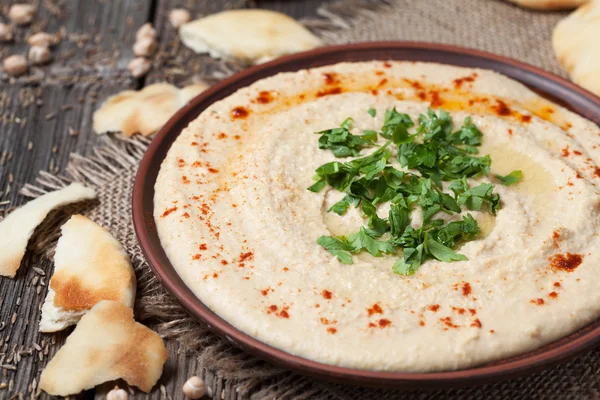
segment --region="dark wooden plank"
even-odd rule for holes
[[[108,95],[133,86],[133,82],[114,83],[109,84],[97,83],[76,84],[71,86],[59,85],[46,85],[37,87],[18,85],[0,85],[0,203],[10,202],[1,206],[2,210],[23,204],[27,199],[17,193],[25,183],[33,182],[40,170],[58,172],[65,166],[70,153],[90,154],[102,138],[91,131],[91,118],[93,111]],[[37,331],[41,305],[46,295],[47,287],[52,270],[52,263],[35,251],[29,251],[15,279],[0,278],[0,358],[5,357],[1,364],[16,365],[16,371],[0,367],[0,382],[12,385],[12,390],[0,389],[0,398],[8,398],[20,392],[29,398],[33,390],[30,386],[35,378],[37,382],[42,369],[63,342],[69,331],[56,334],[41,334]],[[74,136],[69,134],[69,129],[81,132]],[[44,275],[34,271],[33,266],[42,270]],[[83,398],[90,397],[93,393],[86,393]]]
[[[26,55],[29,47],[25,39],[33,33],[43,31],[53,34],[58,33],[62,39],[53,52],[55,60],[46,66],[32,68],[30,75],[18,79],[21,81],[42,80],[48,75],[60,78],[71,78],[83,75],[112,76],[126,73],[127,64],[133,57],[132,47],[135,40],[135,30],[149,19],[153,4],[147,0],[124,0],[116,1],[108,0],[90,1],[70,0],[66,1],[52,0],[44,0],[31,3],[38,3],[37,14],[31,26],[15,28],[15,40],[9,44],[0,46],[0,59],[4,59],[7,55],[18,54]],[[22,0],[2,1],[0,8],[1,14],[6,15],[12,3],[25,2]]]

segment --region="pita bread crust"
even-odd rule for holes
[[[523,7],[541,10],[549,10],[568,9],[575,8],[589,1],[590,0],[508,0],[514,3]]]
[[[600,44],[597,40],[600,36],[600,1],[596,0],[586,4],[558,23],[553,32],[553,45],[554,51],[560,63],[574,82],[600,96]]]
[[[196,96],[207,88],[207,84],[194,84],[181,89],[166,83],[156,83],[148,86],[139,91],[133,91],[129,90],[121,92],[107,99],[93,115],[93,128],[98,134],[109,132],[121,132],[128,136],[140,133],[145,136],[150,136],[161,128],[173,114],[186,104],[189,100]]]
[[[28,242],[36,227],[43,222],[49,212],[56,208],[72,203],[95,198],[96,194],[94,190],[78,183],[73,183],[62,189],[48,193],[40,197],[29,202],[11,213],[0,222],[0,276],[14,277],[19,267],[26,250]]]
[[[56,354],[41,374],[39,387],[50,395],[63,396],[72,395],[94,387],[99,384],[121,378],[130,385],[135,386],[145,392],[149,392],[161,376],[164,363],[167,359],[167,350],[159,335],[143,325],[133,321],[133,310],[116,301],[103,300],[95,305],[81,320],[73,332],[67,339],[65,344]]]
[[[57,244],[54,260],[55,270],[50,282],[50,289],[42,310],[42,317],[39,328],[41,332],[53,332],[77,323],[83,314],[101,300],[115,300],[132,309],[135,301],[136,284],[135,275],[128,256],[120,243],[105,229],[82,215],[74,215],[61,227],[62,235]]]
[[[197,53],[209,53],[212,58],[234,58],[251,63],[263,62],[287,54],[309,50],[322,45],[322,41],[293,19],[284,14],[267,10],[246,9],[225,11],[192,21],[181,26],[179,31],[182,42]]]

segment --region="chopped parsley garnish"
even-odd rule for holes
[[[353,120],[351,118],[347,118],[339,127],[315,133],[321,135],[319,139],[319,149],[331,149],[336,157],[341,157],[358,156],[361,148],[375,146],[377,139],[377,131],[365,131],[363,135],[355,135],[350,132]]]
[[[442,213],[449,215],[461,213],[463,209],[479,211],[484,210],[494,215],[500,207],[500,196],[494,192],[494,184],[484,183],[471,187],[466,179],[488,175],[492,159],[488,156],[477,156],[483,135],[468,116],[455,132],[449,114],[441,109],[437,114],[431,110],[419,117],[418,125],[407,115],[394,109],[386,111],[381,131],[364,131],[362,136],[351,134],[353,119],[347,118],[340,127],[319,132],[319,148],[332,150],[336,157],[357,157],[347,162],[330,161],[316,169],[315,183],[307,189],[317,193],[327,185],[344,193],[344,197],[327,210],[342,216],[350,206],[360,209],[366,221],[359,231],[345,236],[321,236],[316,242],[345,264],[353,264],[353,255],[365,251],[375,257],[391,254],[400,256],[392,268],[395,273],[406,275],[415,273],[422,263],[431,258],[444,262],[467,260],[465,256],[454,251],[460,244],[474,239],[481,233],[477,222],[469,212],[460,219],[450,222],[435,217]],[[523,178],[520,170],[505,176],[495,175],[504,185],[515,184]],[[388,141],[368,155],[360,155],[361,149],[377,145],[379,135]],[[413,226],[413,212],[417,207],[421,212],[421,225],[417,230]],[[390,202],[388,216],[378,216],[377,205]],[[391,163],[394,147],[398,163],[407,170],[416,170],[415,173],[397,169]],[[369,109],[368,114],[375,118],[376,109]]]
[[[376,118],[376,110],[373,108],[371,108],[367,111],[370,116],[374,118],[375,116]]]
[[[515,184],[521,181],[523,176],[522,171],[518,170],[514,170],[516,171],[513,171],[509,174],[505,176],[497,175],[494,176],[504,184],[502,185],[509,186]]]

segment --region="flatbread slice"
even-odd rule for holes
[[[179,31],[182,42],[188,47],[198,53],[209,53],[212,58],[233,58],[249,63],[260,63],[287,54],[309,50],[322,45],[322,41],[293,19],[284,14],[267,10],[245,9],[225,11],[192,21],[181,26]]]
[[[85,313],[101,300],[114,300],[130,308],[134,307],[136,287],[135,274],[127,254],[120,243],[105,229],[82,215],[74,215],[61,227],[62,235],[58,242],[54,258],[55,268],[50,282],[48,294],[42,308],[42,315],[39,327],[40,332],[55,332],[77,323]]]
[[[206,89],[207,85],[202,83],[191,85],[181,89],[166,83],[157,83],[146,87],[139,91],[127,90],[109,98],[102,105],[93,115],[93,128],[98,134],[110,132],[121,132],[128,136],[140,133],[145,136],[150,136],[161,128],[171,116],[193,98]]]
[[[41,374],[39,388],[50,395],[61,396],[73,395],[105,382],[122,378],[130,385],[135,386],[145,392],[149,392],[161,376],[163,367],[167,357],[167,350],[159,335],[143,325],[134,321],[132,309],[116,301],[103,300],[95,305],[89,312],[84,315],[64,345],[56,354]]]
[[[558,23],[553,32],[553,45],[554,51],[560,63],[574,82],[600,96],[600,43],[598,39],[600,35],[600,1],[596,0],[584,5]]]
[[[73,183],[66,187],[57,191],[51,192],[29,202],[11,213],[0,222],[0,276],[14,277],[19,267],[26,250],[28,242],[36,227],[43,222],[49,212],[58,207],[72,203],[95,198],[96,194],[94,190],[78,183]]]
[[[511,2],[523,7],[541,10],[549,10],[570,9],[575,8],[591,0],[508,0]]]

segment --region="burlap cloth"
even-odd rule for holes
[[[577,399],[600,398],[600,350],[592,351],[568,363],[529,377],[498,384],[457,390],[433,391],[408,391],[368,389],[324,383],[289,372],[263,362],[232,347],[229,343],[209,332],[204,324],[189,317],[174,299],[166,293],[150,271],[136,240],[131,217],[131,195],[136,167],[148,142],[141,139],[110,140],[105,147],[98,148],[94,157],[86,159],[74,154],[62,178],[43,173],[36,184],[26,186],[22,192],[31,196],[62,186],[69,181],[83,181],[98,188],[99,204],[83,210],[89,217],[107,227],[125,246],[131,257],[138,275],[139,297],[136,306],[136,317],[160,332],[167,340],[178,340],[191,357],[198,357],[202,368],[197,373],[205,377],[217,399],[224,393],[227,398],[247,398],[374,399],[443,399],[453,397],[467,399]],[[359,5],[356,1],[342,1],[319,10],[320,19],[303,21],[327,42],[332,44],[376,40],[413,40],[448,43],[481,49],[519,59],[556,73],[562,73],[552,53],[550,42],[552,28],[564,14],[527,11],[499,0],[396,0]],[[57,237],[50,236],[40,247],[49,247]],[[226,384],[231,390],[221,391]]]

